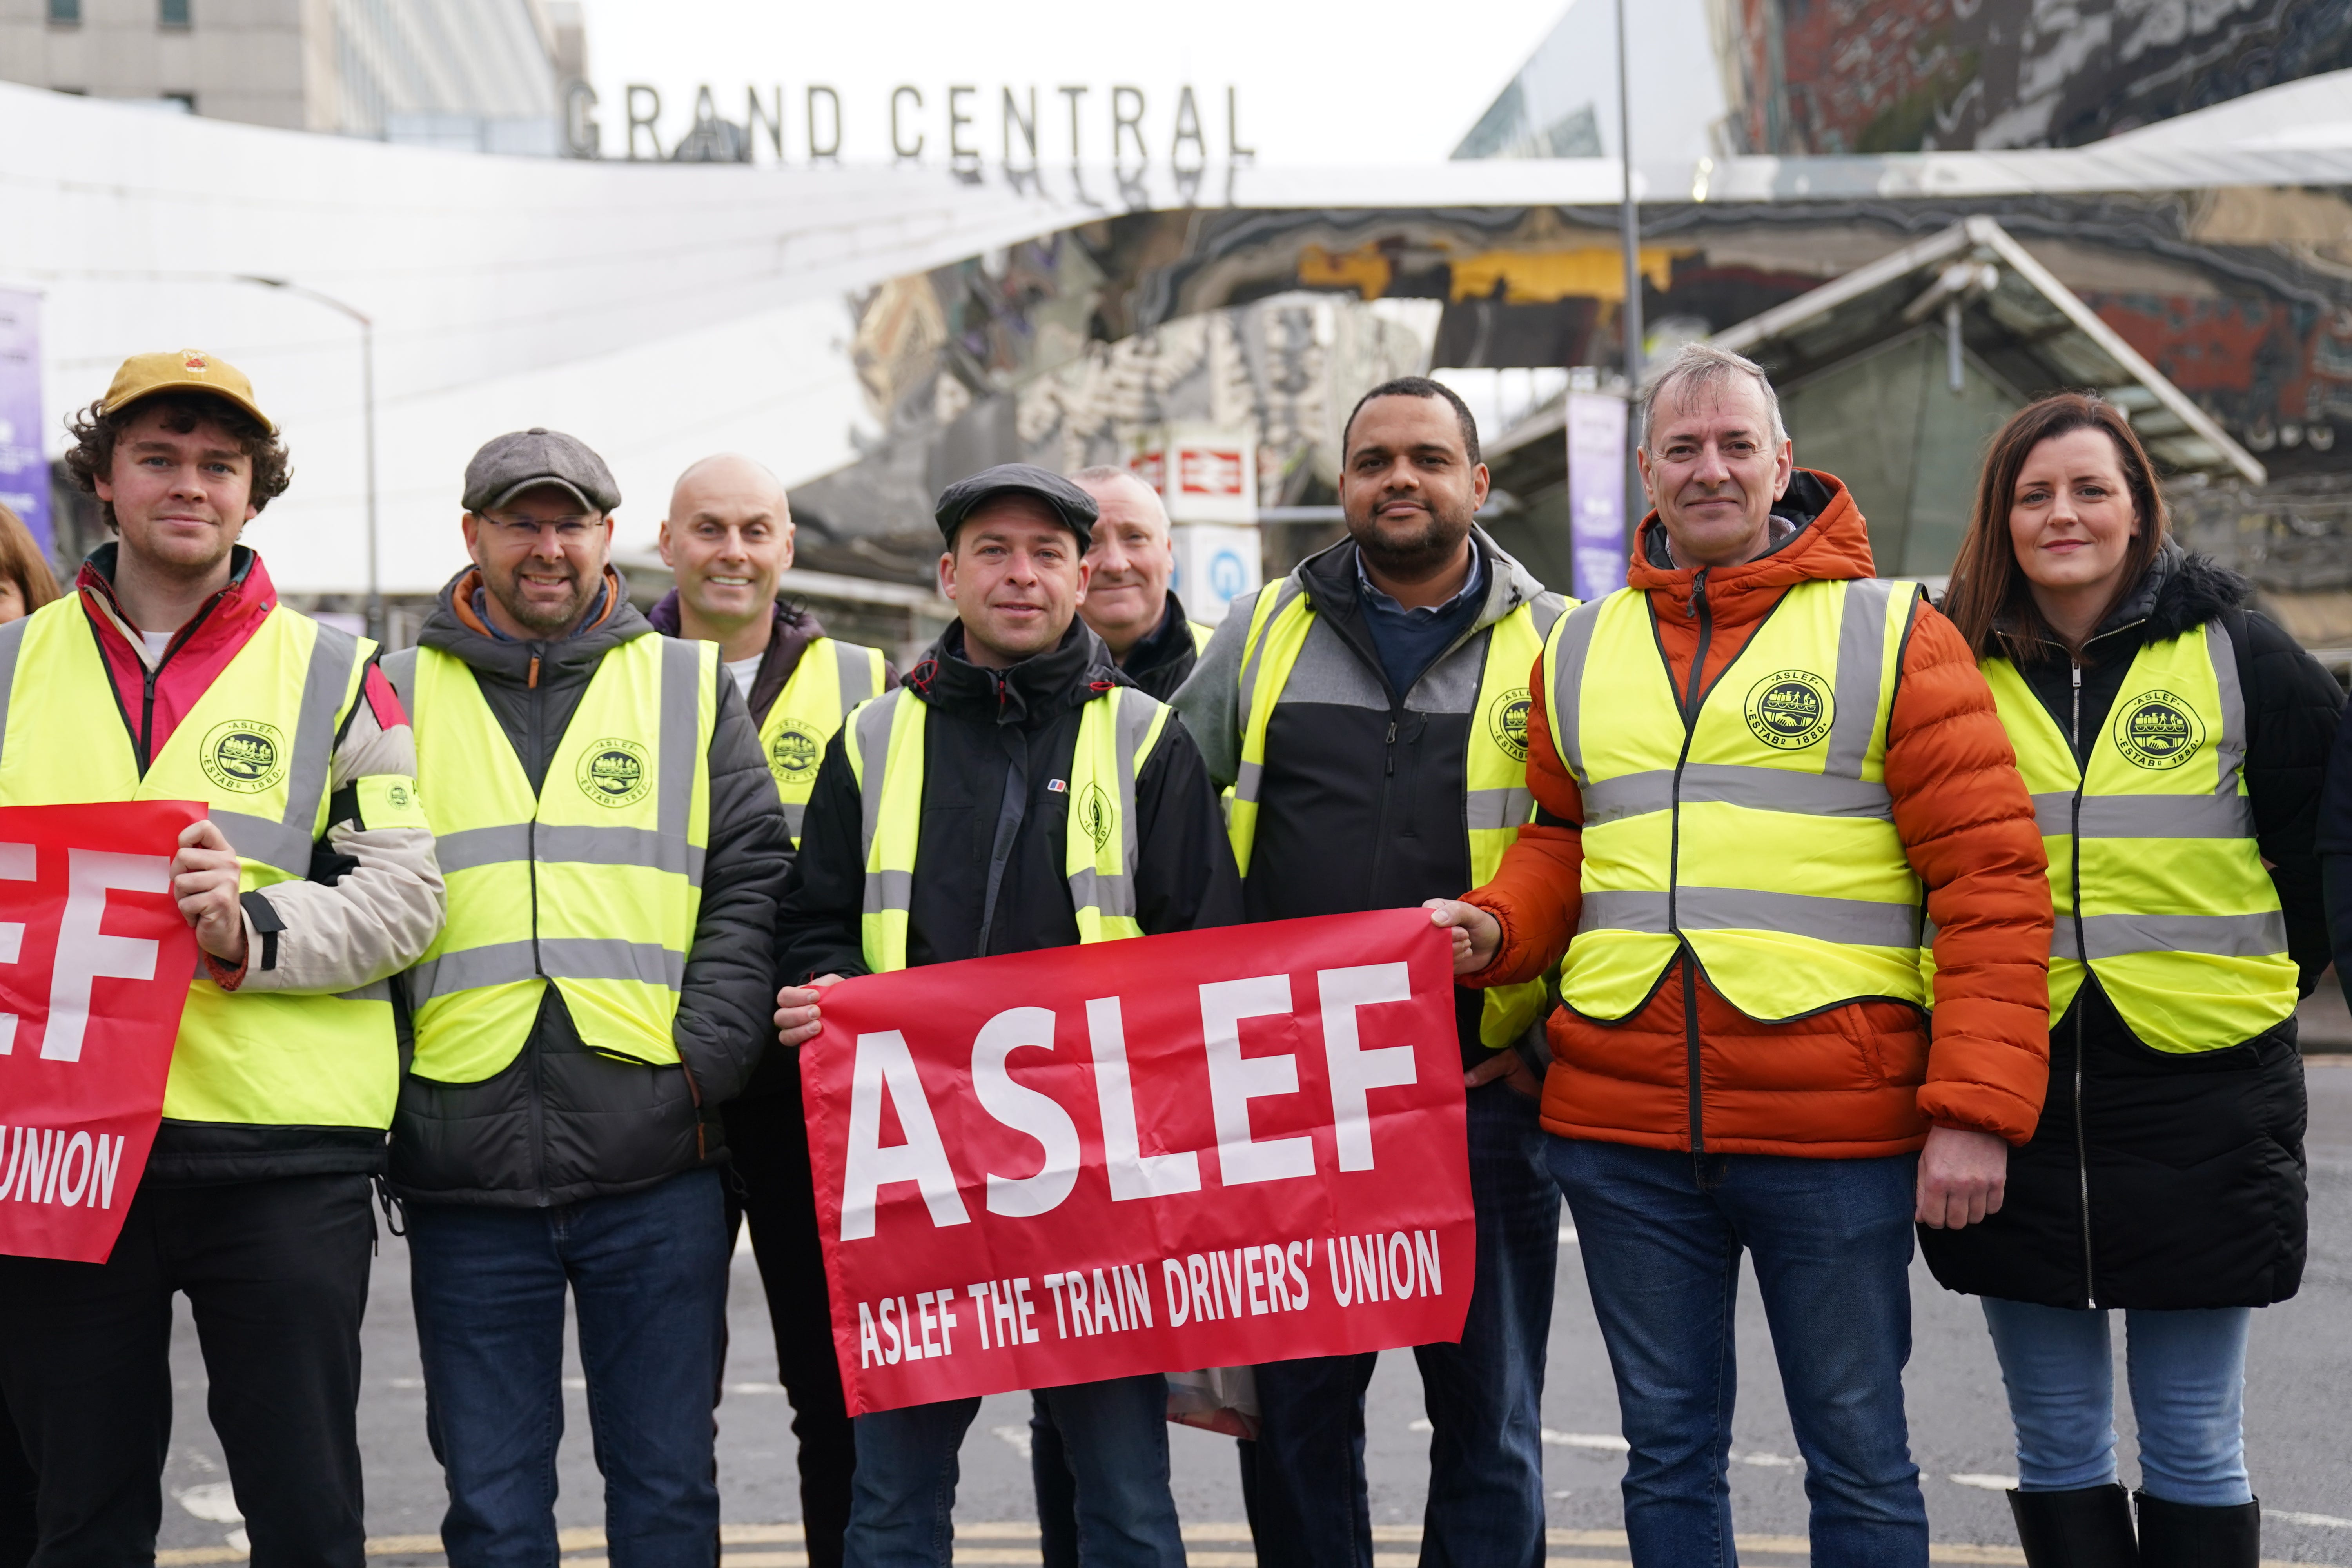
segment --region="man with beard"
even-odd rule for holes
[[[1214,629],[1190,620],[1179,597],[1170,589],[1175,565],[1169,519],[1158,493],[1128,470],[1108,465],[1079,469],[1071,479],[1094,499],[1099,513],[1087,558],[1090,573],[1082,616],[1110,650],[1114,662],[1129,679],[1158,699],[1168,700],[1190,674]]]
[[[394,1121],[390,1181],[404,1202],[430,1439],[450,1491],[441,1535],[452,1567],[556,1559],[555,1462],[562,1425],[565,1292],[574,1295],[612,1554],[618,1562],[710,1563],[718,1532],[713,1438],[728,1258],[719,1109],[743,1088],[762,1053],[770,996],[768,936],[789,853],[783,816],[748,710],[714,644],[663,638],[630,605],[607,557],[618,491],[604,461],[574,437],[536,428],[491,440],[467,466],[462,530],[474,563],[446,586],[415,648],[385,661],[415,721],[420,790],[442,837],[449,923],[404,980],[415,1041]]]
[[[1472,522],[1489,486],[1469,410],[1442,384],[1413,376],[1378,385],[1359,403],[1344,431],[1340,493],[1350,536],[1234,606],[1175,700],[1217,784],[1235,784],[1229,825],[1251,921],[1417,905],[1488,879],[1531,812],[1525,779],[1529,674],[1564,606]],[[1534,1029],[1544,995],[1540,984],[1455,993],[1477,1233],[1476,1280],[1461,1342],[1417,1349],[1433,1433],[1423,1563],[1532,1568],[1545,1553],[1538,1405],[1556,1265],[1559,1198],[1542,1166]],[[1363,1354],[1291,1361],[1255,1368],[1263,1426],[1242,1458],[1260,1560],[1308,1568],[1370,1568],[1371,1550],[1363,1462],[1365,1392],[1376,1358]]]

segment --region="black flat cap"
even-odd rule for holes
[[[1099,513],[1093,498],[1066,478],[1028,463],[1000,464],[947,487],[939,497],[935,516],[941,531],[951,546],[960,525],[987,500],[1009,494],[1026,495],[1044,502],[1076,535],[1082,552],[1090,545],[1092,527]]]
[[[467,466],[462,503],[467,510],[478,514],[507,503],[530,489],[547,484],[568,491],[592,512],[610,513],[622,500],[611,472],[600,457],[577,438],[540,426],[495,437],[478,450]]]

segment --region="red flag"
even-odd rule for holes
[[[190,975],[199,961],[197,943],[171,893],[170,865],[181,831],[205,814],[197,802],[157,802],[0,808],[0,1253],[102,1263],[111,1252],[154,1138]]]
[[[1240,926],[931,966],[844,982],[824,994],[824,1032],[800,1053],[817,1203],[839,1362],[853,1414],[968,1394],[1458,1340],[1473,1281],[1475,1246],[1449,942],[1418,909]]]

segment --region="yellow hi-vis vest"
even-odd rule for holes
[[[1135,784],[1164,730],[1170,709],[1137,689],[1112,687],[1083,706],[1069,773],[1064,867],[1082,944],[1144,935],[1135,917],[1138,834]],[[862,706],[849,720],[845,750],[860,791],[866,873],[861,939],[865,964],[877,974],[907,968],[908,927],[920,831],[928,706],[902,687]]]
[[[132,738],[119,720],[117,695],[81,595],[70,594],[0,631],[0,805],[30,805],[139,800],[198,800],[239,857],[241,893],[308,878],[314,843],[327,829],[333,742],[358,699],[373,646],[279,605],[272,608],[140,773]],[[341,994],[221,990],[200,967],[189,988],[163,1103],[164,1118],[193,1122],[381,1129],[388,1127],[397,1090],[398,1056],[388,984],[382,982]]]
[[[537,792],[465,662],[434,648],[408,649],[383,661],[408,710],[447,897],[447,924],[406,977],[415,1040],[411,1069],[420,1079],[454,1083],[479,1082],[507,1068],[526,1045],[547,984],[557,986],[583,1046],[600,1053],[660,1066],[678,1061],[673,1026],[699,906],[709,823],[709,751],[716,723],[717,645],[641,635],[608,651],[582,696]]]
[[[856,707],[880,692],[884,678],[884,656],[876,649],[827,637],[814,639],[806,645],[793,673],[760,726],[762,748],[777,784],[793,845],[798,847],[804,815],[825,745]]]
[[[1880,997],[1927,1005],[1920,961],[1924,891],[1894,825],[1883,763],[1902,647],[1921,588],[1915,583],[1879,579],[1806,582],[1790,589],[1727,668],[1700,671],[1707,689],[1689,714],[1655,639],[1648,595],[1628,588],[1585,605],[1563,619],[1544,654],[1554,735],[1584,798],[1581,916],[1561,973],[1562,1001],[1585,1017],[1614,1022],[1639,1009],[1685,944],[1718,994],[1752,1018],[1788,1020],[1857,999]]]
[[[1493,879],[1507,849],[1534,814],[1534,802],[1526,782],[1528,680],[1559,612],[1547,604],[1540,620],[1536,605],[1526,603],[1489,627],[1479,689],[1470,718],[1465,763],[1465,823],[1473,888]],[[1249,875],[1270,721],[1317,617],[1297,574],[1257,595],[1238,679],[1239,766],[1228,809],[1228,831],[1241,874]],[[1542,980],[1485,991],[1479,1030],[1482,1043],[1496,1050],[1516,1043],[1541,1012],[1547,996]]]
[[[1187,624],[1195,648],[1196,658],[1204,654],[1214,633],[1214,627],[1194,621],[1188,620]]]
[[[2160,1051],[2185,1053],[2228,1047],[2261,1034],[2294,1012],[2299,989],[2276,888],[2262,864],[2242,770],[2249,730],[2231,640],[2219,622],[2138,650],[2115,707],[2091,747],[2088,769],[2078,768],[2066,736],[2009,659],[1990,658],[1983,667],[2032,801],[2048,856],[2054,914],[2050,969],[2051,1017],[2063,1016],[2089,968],[2137,1038]]]

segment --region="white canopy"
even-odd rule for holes
[[[1107,170],[1050,172],[1023,187],[993,169],[967,183],[937,167],[820,168],[573,162],[446,153],[152,112],[0,84],[0,287],[43,293],[44,447],[58,452],[66,414],[97,397],[121,357],[139,351],[200,346],[241,366],[288,433],[297,479],[250,532],[287,590],[352,592],[365,584],[359,339],[354,323],[310,300],[239,279],[281,279],[340,299],[375,321],[382,582],[387,592],[429,591],[460,563],[456,501],[465,459],[488,436],[533,424],[571,430],[604,454],[624,489],[621,542],[646,547],[676,471],[711,450],[741,449],[796,484],[850,462],[868,416],[850,358],[850,297],[880,283],[1131,207],[1392,208],[1614,204],[1618,165],[1606,159],[1453,162],[1395,169],[1214,168],[1181,185],[1162,167],[1122,184]],[[2352,72],[2276,89],[2293,103],[2273,110],[2266,93],[2082,150],[1651,165],[1639,177],[1653,200],[1793,200],[1853,195],[1952,196],[2256,184],[2352,184]]]

